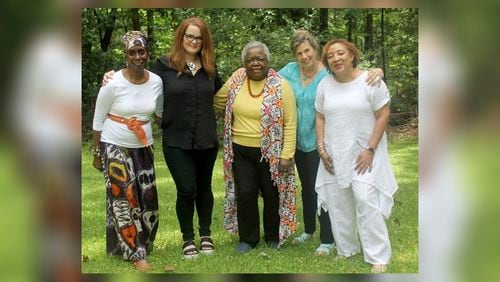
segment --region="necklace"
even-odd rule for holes
[[[303,69],[301,69],[302,75],[302,80],[305,81],[315,76],[317,72],[319,66],[319,62],[317,62],[315,68],[315,69],[312,75],[308,76],[305,73]]]
[[[188,69],[192,72],[194,72],[196,70],[196,66],[195,63],[189,62],[187,62]]]
[[[247,85],[249,94],[251,97],[256,98],[260,97],[263,93],[265,88],[265,85],[263,88],[260,92],[259,94],[255,95],[252,93],[250,82],[250,80],[251,79],[247,78]]]

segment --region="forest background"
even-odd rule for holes
[[[149,66],[155,62],[156,58],[169,52],[173,39],[174,31],[181,21],[190,16],[199,16],[206,21],[212,32],[218,70],[224,80],[228,78],[233,71],[241,67],[241,49],[251,40],[259,40],[268,45],[271,53],[271,67],[278,70],[294,59],[289,48],[291,36],[296,29],[308,29],[316,35],[321,46],[333,38],[344,38],[354,43],[363,54],[361,65],[364,68],[379,67],[383,69],[385,74],[384,80],[388,86],[392,100],[390,125],[413,129],[416,133],[418,110],[418,9],[411,8],[391,9],[340,9],[318,8],[296,9],[223,9],[215,8],[197,9],[193,8],[135,9],[113,8],[82,8],[82,134],[84,140],[90,140],[92,132],[91,127],[96,97],[98,93],[103,74],[111,69],[118,70],[125,66],[121,38],[124,33],[131,30],[142,30],[148,35],[150,54]]]

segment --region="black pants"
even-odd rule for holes
[[[218,147],[202,150],[193,149],[191,150],[184,150],[177,148],[164,145],[163,148],[166,163],[175,183],[177,191],[176,211],[182,234],[184,241],[193,240],[195,236],[193,226],[193,220],[195,205],[198,214],[199,222],[199,236],[210,236],[210,227],[212,219],[212,213],[214,201],[211,185],[214,165],[217,155]]]
[[[302,188],[303,214],[305,233],[309,234],[313,234],[316,230],[317,200],[317,194],[315,190],[315,182],[320,159],[316,150],[309,152],[304,152],[300,150],[296,150],[295,157],[296,164]],[[330,221],[328,213],[321,209],[321,213],[319,217],[320,227],[320,239],[321,243],[330,244],[334,242]]]
[[[259,190],[262,194],[264,204],[263,209],[264,237],[266,242],[279,240],[279,225],[280,221],[279,212],[279,194],[277,188],[273,185],[269,168],[269,164],[262,158],[260,148],[242,146],[234,143],[233,144],[234,157],[233,162],[233,169],[237,202],[237,210],[238,230],[240,241],[247,243],[254,247],[260,242],[260,220],[258,204]]]

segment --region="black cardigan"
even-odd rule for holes
[[[214,94],[222,87],[223,83],[217,72],[215,79],[209,80],[208,75],[203,68],[198,71],[194,77],[187,69],[179,77],[176,70],[170,67],[168,57],[162,55],[152,66],[151,71],[160,76],[163,82],[164,104],[164,108],[162,122],[164,145],[170,146],[182,149],[206,149],[218,146],[218,140],[216,130],[216,121],[213,103]]]

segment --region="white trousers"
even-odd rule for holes
[[[391,247],[388,232],[384,218],[379,208],[379,192],[373,185],[359,182],[353,182],[349,188],[341,188],[334,184],[326,184],[325,190],[328,208],[331,222],[332,230],[337,248],[338,255],[348,257],[359,253],[362,246],[365,261],[371,264],[388,264],[391,257]]]

